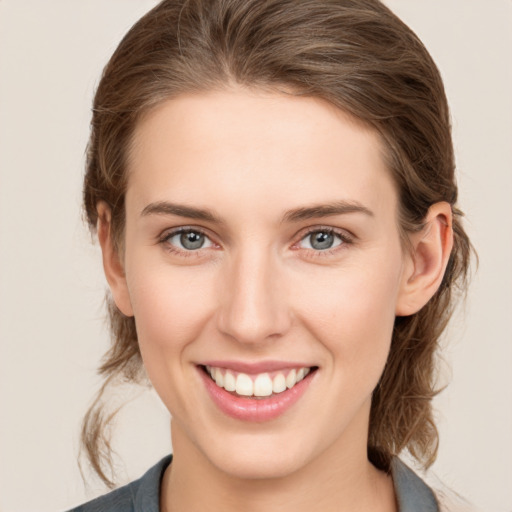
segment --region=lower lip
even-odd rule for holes
[[[197,367],[200,373],[207,390],[212,400],[222,412],[231,417],[240,420],[251,422],[264,422],[277,418],[294,405],[300,399],[307,389],[315,372],[311,372],[302,380],[292,388],[266,398],[248,398],[235,395],[218,386],[205,372],[201,367]]]

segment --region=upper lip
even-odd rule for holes
[[[307,368],[311,367],[312,365],[300,362],[282,361],[272,360],[256,362],[248,362],[228,360],[212,360],[199,363],[203,366],[208,366],[226,369],[241,373],[256,374],[275,371],[291,369],[295,368],[295,369],[304,367]]]

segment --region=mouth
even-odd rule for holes
[[[275,419],[287,411],[304,396],[318,370],[318,366],[283,365],[275,363],[271,364],[257,365],[232,364],[219,362],[197,365],[208,395],[219,410],[228,416],[237,420],[260,423]]]
[[[236,396],[258,399],[263,399],[277,395],[293,388],[314,370],[318,367],[310,367],[302,366],[294,368],[254,374],[239,372],[229,369],[206,365],[202,365],[202,369],[218,387]]]

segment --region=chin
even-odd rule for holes
[[[254,453],[252,450],[247,452],[241,452],[237,454],[233,454],[219,461],[218,469],[230,476],[245,480],[270,480],[281,479],[291,475],[299,470],[303,466],[305,461],[296,456],[281,453],[276,457],[276,453]]]
[[[286,440],[279,436],[251,434],[241,434],[232,437],[225,443],[217,442],[206,447],[203,454],[217,469],[231,477],[248,480],[261,479],[278,479],[286,477],[296,472],[306,465],[308,461],[308,455],[305,451],[306,442],[302,440]]]

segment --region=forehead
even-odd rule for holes
[[[128,194],[137,199],[138,207],[143,208],[145,203],[158,200],[194,201],[227,205],[237,200],[247,208],[262,206],[257,202],[278,203],[284,210],[302,204],[341,200],[370,201],[375,209],[382,203],[395,203],[396,196],[391,178],[384,162],[382,146],[377,134],[362,123],[322,99],[242,89],[183,95],[162,103],[140,121],[135,132],[129,160]]]

